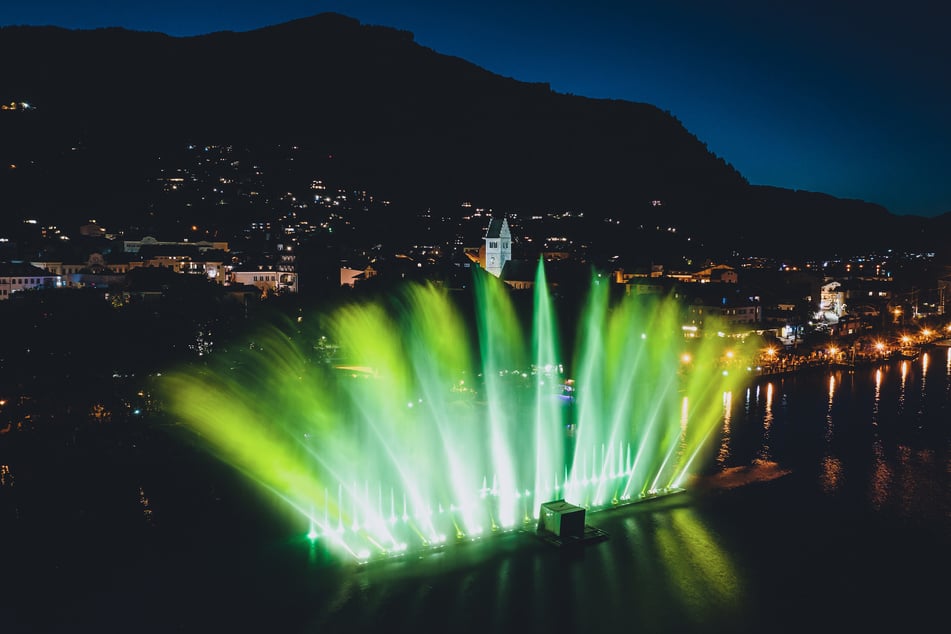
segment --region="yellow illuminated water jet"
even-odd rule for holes
[[[296,321],[263,329],[247,349],[215,359],[201,369],[183,368],[163,377],[163,394],[173,415],[195,433],[210,451],[277,496],[305,520],[309,536],[360,560],[428,547],[532,524],[543,502],[560,498],[592,511],[681,489],[698,464],[708,438],[722,418],[723,396],[740,380],[718,364],[721,343],[715,338],[692,337],[687,357],[678,302],[668,298],[627,296],[612,300],[607,284],[594,276],[580,320],[570,364],[564,361],[558,325],[543,266],[539,262],[531,327],[522,326],[509,287],[478,270],[474,278],[475,314],[469,321],[448,291],[431,284],[408,284],[392,302],[355,303],[308,322],[319,324],[319,332],[304,332]],[[316,351],[337,350],[335,359]]]

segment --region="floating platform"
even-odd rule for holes
[[[542,540],[557,547],[582,544],[607,539],[607,533],[590,525],[585,524],[585,509],[566,502],[563,498],[542,504],[536,534]]]
[[[600,529],[586,524],[582,533],[580,536],[575,535],[566,537],[562,537],[550,531],[544,530],[540,530],[536,531],[536,537],[553,546],[561,548],[562,547],[574,546],[606,540],[610,536],[606,532]]]

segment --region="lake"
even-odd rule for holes
[[[429,553],[362,565],[338,560],[304,537],[299,521],[270,496],[153,420],[58,433],[7,434],[0,442],[0,531],[3,578],[0,619],[1,632],[178,632],[245,631],[291,632],[440,631],[601,632],[914,631],[943,621],[951,533],[951,350],[935,347],[916,359],[850,368],[816,368],[789,375],[757,378],[725,400],[723,426],[709,444],[702,473],[684,493],[587,515],[587,523],[607,533],[607,540],[557,549],[526,529]]]

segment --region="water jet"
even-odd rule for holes
[[[332,551],[360,560],[397,556],[537,525],[542,504],[560,499],[589,513],[681,491],[702,462],[707,439],[722,419],[724,396],[740,379],[718,365],[720,342],[713,338],[684,339],[678,301],[664,297],[610,296],[608,285],[593,275],[569,355],[560,349],[562,338],[543,262],[538,264],[529,326],[517,312],[512,290],[491,275],[475,270],[473,315],[465,315],[450,291],[434,284],[412,283],[385,300],[355,302],[327,314],[262,329],[247,348],[201,367],[183,368],[163,375],[162,390],[170,412],[214,454],[256,482],[306,525],[302,531]],[[687,367],[683,350],[691,348]]]

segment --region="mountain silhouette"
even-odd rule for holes
[[[183,37],[121,29],[70,30],[54,27],[0,27],[0,53],[6,61],[0,103],[29,101],[35,111],[0,113],[1,164],[18,166],[0,175],[7,207],[16,212],[52,215],[58,221],[80,223],[91,213],[122,220],[139,212],[144,175],[157,158],[188,143],[238,144],[246,147],[303,146],[322,161],[313,167],[315,179],[332,169],[334,177],[394,202],[390,214],[413,213],[426,208],[445,215],[458,214],[464,200],[504,213],[582,212],[594,220],[617,217],[630,226],[640,223],[674,225],[726,248],[750,249],[769,243],[822,252],[928,245],[940,220],[895,216],[879,205],[816,193],[750,185],[728,162],[712,153],[670,113],[649,104],[555,93],[548,86],[499,76],[468,62],[419,45],[408,31],[366,25],[340,14],[326,13],[261,29]]]

